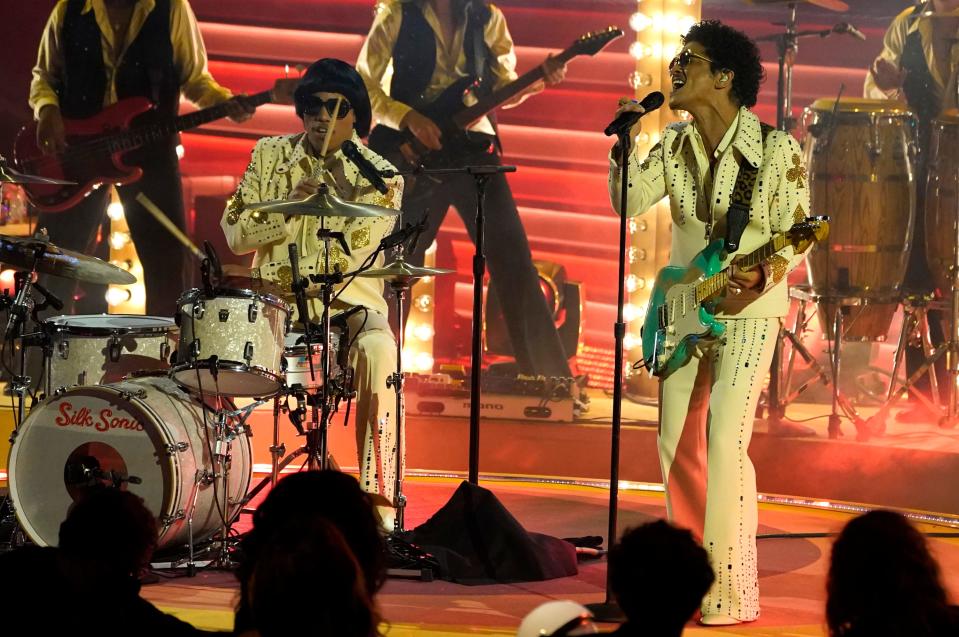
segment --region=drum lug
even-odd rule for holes
[[[194,303],[192,308],[192,312],[193,318],[197,320],[201,320],[205,313],[205,302],[201,300]]]
[[[170,362],[169,360],[171,352],[171,345],[167,342],[163,342],[160,346],[160,359],[166,362]]]
[[[248,321],[251,323],[255,323],[257,319],[258,315],[258,308],[256,303],[251,303],[248,308]]]
[[[187,451],[189,448],[189,443],[185,442],[177,442],[179,443],[172,444],[168,443],[164,445],[164,449],[168,455],[173,455],[177,453],[181,453]]]
[[[131,400],[132,398],[143,399],[147,398],[147,392],[143,389],[139,389],[135,391],[121,391],[118,396],[123,400]]]
[[[229,309],[221,309],[218,314],[219,320],[222,324],[223,323],[227,322],[229,318]]]
[[[254,347],[252,342],[247,341],[244,348],[244,358],[249,365],[253,357],[254,353]]]
[[[69,341],[63,340],[58,343],[57,348],[58,353],[61,359],[66,360],[69,356]]]
[[[118,362],[122,352],[122,344],[117,336],[113,336],[108,343],[108,354],[110,362]]]
[[[201,347],[200,338],[195,338],[190,345],[190,353],[189,360],[195,360],[199,358]]]
[[[158,520],[163,527],[168,527],[177,521],[185,519],[186,515],[184,510],[180,509],[173,515],[166,515],[160,516],[159,520]]]

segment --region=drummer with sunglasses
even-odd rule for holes
[[[661,380],[658,445],[669,520],[691,530],[707,551],[717,579],[701,602],[703,625],[730,625],[759,618],[759,600],[756,537],[758,522],[756,476],[748,452],[756,408],[788,304],[786,275],[804,258],[788,247],[775,254],[763,266],[747,270],[735,266],[715,317],[726,327],[725,338],[698,345],[690,359]],[[689,112],[692,121],[669,124],[645,158],[633,149],[627,160],[629,191],[626,215],[641,215],[668,196],[672,221],[670,265],[686,268],[710,242],[723,238],[732,194],[743,168],[755,171],[755,184],[750,188],[749,214],[738,252],[726,258],[725,265],[755,250],[808,215],[809,197],[801,151],[794,137],[761,123],[753,111],[763,74],[758,48],[746,35],[714,20],[695,24],[683,38],[683,49],[669,64],[669,108]],[[622,170],[618,146],[610,156],[609,190],[614,210],[620,210]],[[616,114],[642,110],[637,99],[621,98]],[[640,134],[638,122],[628,139]]]
[[[316,237],[322,220],[314,216],[291,216],[247,210],[247,205],[265,201],[302,199],[317,192],[322,183],[341,199],[396,209],[400,206],[404,181],[398,176],[386,180],[387,194],[379,193],[344,155],[340,147],[350,139],[379,171],[394,169],[390,163],[361,144],[361,137],[368,135],[371,122],[371,108],[365,85],[351,65],[328,57],[311,64],[294,93],[295,109],[303,124],[303,133],[259,139],[253,150],[251,161],[223,214],[221,225],[231,249],[238,254],[255,253],[253,264],[255,273],[290,290],[292,280],[288,246],[294,242],[298,246],[301,276],[323,273],[326,261],[324,244]],[[349,317],[349,364],[355,370],[357,451],[361,485],[367,492],[379,494],[392,501],[396,465],[395,394],[385,383],[396,367],[396,344],[387,320],[388,312],[381,279],[359,277],[337,286],[331,312],[334,316],[358,307],[364,308]],[[395,217],[327,217],[323,221],[324,228],[343,233],[350,254],[334,241],[329,250],[330,271],[352,272],[374,254],[381,240],[392,231]],[[324,307],[315,293],[308,300],[311,321],[319,322]],[[393,530],[393,510],[383,507],[380,512],[387,530]],[[386,258],[381,252],[371,267],[382,267]]]

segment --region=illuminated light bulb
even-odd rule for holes
[[[631,293],[635,292],[638,288],[637,282],[638,278],[635,274],[630,274],[625,281],[625,285],[627,292]]]
[[[427,324],[418,324],[413,330],[413,336],[421,341],[426,342],[432,339],[435,333],[433,327]]]
[[[432,309],[433,301],[431,295],[427,294],[423,294],[416,297],[413,301],[412,305],[418,310],[422,312],[428,312]]]
[[[636,59],[639,60],[649,57],[653,54],[653,48],[649,45],[638,41],[632,43],[629,47],[629,54]]]
[[[624,320],[627,322],[631,322],[639,315],[639,311],[637,307],[631,303],[629,303],[624,306],[623,311]]]
[[[637,248],[636,256],[638,260],[646,260],[647,258],[647,252],[645,249],[639,248],[638,250]]]
[[[628,248],[628,260],[630,264],[635,263],[636,261],[636,256],[637,248],[632,246]]]
[[[15,271],[10,269],[0,271],[0,290],[12,292],[15,288]]]
[[[627,333],[624,338],[624,348],[627,350],[631,350],[641,345],[641,338],[636,336],[632,333]]]
[[[431,372],[434,365],[434,358],[427,352],[418,352],[413,361],[413,365],[416,370],[420,372]]]
[[[650,86],[653,80],[652,75],[634,70],[628,77],[628,83],[633,89],[637,89]]]
[[[115,231],[110,234],[109,241],[111,248],[115,250],[122,250],[130,241],[130,234],[126,232]]]
[[[629,21],[630,28],[637,32],[641,32],[650,26],[654,21],[648,16],[640,11],[636,11],[630,16]]]
[[[131,260],[127,259],[122,260],[110,260],[111,265],[124,270],[129,271],[131,270],[133,265]]]
[[[636,143],[643,145],[648,144],[650,140],[650,135],[646,132],[640,132],[635,139]]]
[[[645,220],[640,219],[638,223],[638,229],[641,231],[647,231],[648,229],[648,222]]]
[[[175,150],[178,160],[182,160],[185,154],[185,150],[183,145],[182,144],[178,144]]]
[[[636,232],[637,228],[637,223],[635,219],[630,219],[627,224],[628,230],[631,234]]]
[[[105,294],[105,299],[110,306],[113,307],[129,301],[132,299],[132,293],[129,289],[110,286]]]
[[[119,201],[114,201],[109,204],[107,208],[107,214],[110,219],[114,221],[120,221],[124,216],[124,209],[123,204]]]
[[[636,284],[636,289],[639,290],[644,289],[646,286],[646,279],[645,279],[641,277],[637,277]]]

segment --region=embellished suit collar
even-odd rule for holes
[[[761,126],[758,117],[745,107],[741,107],[738,114],[738,127],[730,144],[748,162],[754,167],[758,168],[761,164],[763,157],[763,140]],[[682,149],[683,144],[688,143],[693,144],[692,135],[699,136],[699,132],[695,128],[695,123],[686,123],[679,133],[675,147],[677,151]],[[735,119],[731,126],[737,126],[737,122]]]

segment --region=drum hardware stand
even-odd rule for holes
[[[938,376],[934,365],[943,355],[947,355],[951,344],[948,340],[935,349],[932,345],[929,330],[928,311],[938,305],[931,294],[912,294],[905,297],[903,301],[904,318],[896,351],[890,381],[884,401],[878,411],[867,420],[871,430],[878,435],[885,433],[887,420],[890,410],[899,400],[903,392],[908,391],[920,402],[933,413],[941,412]],[[924,356],[924,363],[917,369],[900,385],[897,380],[906,349],[913,340],[918,340]],[[914,390],[913,386],[924,374],[928,374],[932,399]]]

